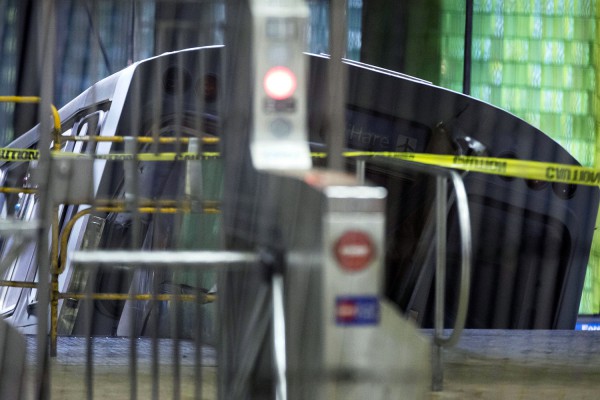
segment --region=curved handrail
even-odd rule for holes
[[[54,125],[53,129],[54,141],[54,150],[61,150],[61,143],[60,139],[61,131],[61,122],[59,114],[57,108],[52,104],[50,104],[51,109],[53,118]],[[35,96],[0,96],[0,102],[27,103],[41,103],[41,97]]]
[[[455,345],[464,330],[468,308],[470,289],[471,266],[472,256],[472,238],[467,195],[463,180],[457,172],[452,170],[448,170],[450,178],[453,184],[456,197],[456,205],[458,213],[460,235],[461,239],[461,280],[455,325],[453,330],[449,337],[438,336],[436,333],[434,339],[436,343],[441,346],[448,347]]]
[[[67,247],[71,232],[77,221],[83,217],[94,212],[114,212],[119,213],[128,211],[129,209],[123,201],[108,200],[100,201],[92,207],[81,209],[67,222],[60,236],[60,244],[52,252],[52,271],[58,274],[64,272],[67,256]],[[187,202],[178,202],[169,200],[165,201],[155,200],[149,200],[139,203],[138,212],[143,213],[154,214],[158,213],[171,214],[182,212],[190,212],[192,206]],[[220,212],[215,203],[209,202],[203,202],[203,212],[215,214]]]
[[[451,181],[455,191],[460,235],[461,241],[461,280],[457,310],[457,315],[452,333],[447,338],[437,334],[443,331],[443,327],[436,326],[434,337],[434,341],[436,345],[446,347],[451,347],[458,341],[465,325],[468,308],[471,278],[472,251],[472,239],[469,210],[466,190],[462,178],[456,171],[434,166],[401,160],[382,157],[373,157],[367,161],[379,164],[402,168],[416,172],[438,177],[444,177]],[[436,299],[440,294],[436,292]]]

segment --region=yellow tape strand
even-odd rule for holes
[[[600,186],[600,169],[564,164],[490,157],[444,155],[420,153],[394,152],[349,151],[343,153],[343,157],[385,157],[455,169],[517,178],[593,186]],[[186,161],[220,157],[220,152],[204,152],[200,153],[186,152],[179,153],[167,152],[168,153],[108,154],[98,154],[92,155],[95,159],[119,161],[135,160],[140,161]],[[36,160],[39,156],[38,150],[27,149],[0,148],[0,160],[7,161],[29,161]],[[53,152],[53,157],[85,157],[89,155],[61,152]],[[324,158],[328,154],[321,152],[316,152],[311,154],[315,158]]]
[[[1,148],[0,149],[0,160],[5,161],[31,161],[39,159],[39,151],[30,149]]]
[[[184,152],[178,153],[174,152],[154,153],[122,154],[123,153],[96,154],[90,155],[78,153],[72,153],[59,151],[55,151],[51,154],[56,158],[67,157],[91,157],[102,160],[125,161],[131,160],[146,161],[182,161],[199,160],[209,158],[213,158],[221,156],[219,152],[205,152],[201,153],[189,152]],[[34,161],[39,159],[39,151],[32,149],[0,148],[0,161],[23,162]]]
[[[443,155],[422,153],[350,151],[342,153],[346,157],[385,157],[431,165],[481,173],[534,180],[596,186],[600,185],[600,169],[591,168],[574,165],[502,158],[470,156]],[[325,158],[328,154],[321,152],[311,154],[316,158]]]
[[[345,152],[344,156],[349,157],[381,156],[443,167],[496,175],[534,180],[596,186],[600,185],[600,169],[564,164],[488,157],[441,155],[418,153],[392,152]]]

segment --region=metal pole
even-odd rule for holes
[[[195,347],[194,358],[195,356],[194,371],[195,382],[194,391],[194,400],[200,400],[202,397],[202,380],[203,376],[202,371],[202,348],[204,336],[203,333],[203,319],[204,315],[203,313],[201,296],[203,293],[201,292],[202,282],[201,276],[198,272],[195,274],[196,282],[196,300],[195,305],[196,325],[194,341]]]
[[[434,323],[435,337],[439,338],[443,336],[445,307],[444,300],[445,295],[446,265],[446,259],[447,197],[447,181],[445,177],[436,177],[436,184],[436,267],[435,290],[435,315]],[[432,390],[440,392],[443,388],[443,354],[442,345],[436,341],[434,343],[433,364],[432,369],[433,375]]]
[[[35,390],[35,399],[48,399],[50,395],[48,333],[48,311],[50,296],[50,259],[48,241],[48,233],[52,218],[52,207],[47,185],[51,165],[50,150],[52,126],[48,113],[51,108],[52,100],[54,93],[54,52],[56,44],[56,0],[45,0],[37,3],[41,8],[38,34],[41,47],[38,52],[39,58],[39,71],[41,71],[41,98],[39,111],[40,127],[40,139],[39,143],[40,155],[37,169],[40,173],[38,178],[40,217],[41,223],[38,232],[37,260],[40,285],[38,291],[39,304],[37,336],[37,368],[35,381],[38,385]]]
[[[86,396],[87,400],[93,400],[94,396],[94,373],[93,332],[94,319],[93,317],[94,301],[92,297],[93,292],[96,285],[96,279],[98,271],[97,266],[92,266],[89,280],[86,286],[85,293],[86,294],[84,302],[85,308],[85,330],[86,352],[85,380],[86,392]]]
[[[283,276],[279,273],[275,273],[272,278],[273,323],[274,351],[276,374],[276,400],[287,400],[287,382],[286,375],[287,363],[286,358],[285,321],[284,298],[283,290],[284,290]]]
[[[463,79],[463,93],[470,96],[471,86],[471,76],[472,54],[472,41],[473,19],[473,0],[466,0],[465,23],[464,50]]]
[[[366,160],[359,157],[356,161],[356,170],[355,172],[357,181],[361,184],[365,184],[366,164]]]
[[[328,164],[329,168],[341,171],[344,167],[344,160],[342,156],[342,152],[344,147],[345,131],[345,111],[347,76],[347,70],[344,66],[342,60],[345,56],[347,39],[346,0],[332,0],[330,3],[330,38],[329,42],[330,52],[330,61],[328,67],[328,99],[327,103],[329,108],[327,130]]]

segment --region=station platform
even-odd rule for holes
[[[174,399],[174,392],[179,391],[180,399],[196,399],[196,393],[201,393],[202,400],[212,400],[217,398],[216,385],[216,353],[213,347],[207,346],[201,347],[200,366],[200,385],[195,384],[198,372],[196,367],[196,345],[190,341],[179,341],[179,386],[174,375],[174,341],[170,339],[158,339],[158,382],[154,378],[152,369],[153,361],[153,352],[152,339],[139,337],[136,341],[137,365],[137,399]],[[92,398],[97,399],[125,400],[131,398],[130,339],[125,337],[94,337],[92,341],[93,356],[93,387]],[[58,337],[57,356],[50,361],[51,400],[79,400],[88,398],[88,387],[86,383],[86,360],[87,342],[85,337],[64,337]],[[34,376],[36,361],[36,336],[27,336],[28,365],[27,376],[27,390],[31,391],[31,380]],[[34,398],[28,392],[27,399]]]
[[[579,331],[466,330],[455,348],[446,350],[444,354],[444,391],[430,393],[430,399],[598,399],[600,391],[600,333]],[[129,351],[130,341],[126,338],[93,338],[94,375],[93,398],[130,399]],[[80,399],[86,397],[85,368],[86,339],[77,337],[59,337],[57,357],[51,361],[52,399]],[[197,390],[202,391],[201,399],[216,399],[216,351],[210,347],[202,347],[201,362],[202,387],[195,385],[194,377],[197,372],[194,363],[196,351],[193,343],[180,341],[180,353],[181,399],[193,399]],[[137,339],[138,371],[137,398],[152,398],[152,343],[150,339]],[[159,343],[160,369],[160,381],[157,388],[160,398],[173,398],[173,341],[161,339]],[[28,337],[29,378],[35,361],[35,337]],[[431,336],[431,331],[424,331],[425,336]]]
[[[465,330],[457,346],[445,352],[444,367],[445,378],[444,391],[432,394],[432,399],[566,399],[598,399],[600,395],[600,334],[596,332],[579,331],[501,330]]]

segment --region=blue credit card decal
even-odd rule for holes
[[[354,326],[375,325],[379,324],[380,314],[379,301],[377,296],[353,296],[346,295],[336,297],[335,312],[336,324],[344,326]]]

